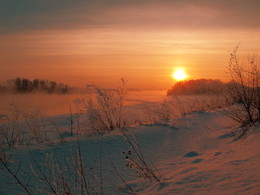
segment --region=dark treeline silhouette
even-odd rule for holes
[[[1,83],[0,84],[0,93],[24,93],[41,92],[45,92],[50,94],[55,93],[60,94],[64,94],[69,93],[70,88],[68,85],[61,83],[57,83],[54,81],[52,81],[37,79],[30,80],[26,78],[22,78],[18,77],[19,78],[7,80]]]
[[[223,92],[226,88],[227,87],[226,84],[219,80],[207,79],[198,79],[196,80],[192,80],[182,81],[178,82],[167,91],[167,95],[183,95],[202,94],[218,94]]]

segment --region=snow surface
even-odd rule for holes
[[[118,176],[121,176],[134,191],[134,194],[260,194],[260,153],[259,144],[260,139],[259,126],[254,128],[249,136],[236,142],[230,131],[234,130],[234,124],[223,109],[213,110],[215,111],[201,112],[194,112],[179,118],[174,119],[169,123],[159,123],[147,125],[132,126],[125,130],[126,134],[134,136],[138,142],[146,160],[151,161],[158,171],[160,182],[148,182],[134,174],[135,173],[126,167],[126,160],[123,152],[127,152],[130,148],[125,139],[121,131],[118,129],[104,135],[90,136],[81,135],[79,140],[83,161],[87,172],[94,172],[98,183],[102,186],[104,194],[123,194],[130,193],[127,187]],[[38,163],[43,167],[46,159],[46,153],[58,162],[71,162],[71,158],[76,155],[77,147],[77,136],[66,137],[66,142],[60,143],[36,145],[28,146],[32,154]],[[47,194],[40,190],[37,181],[37,177],[32,173],[32,169],[36,170],[35,165],[28,151],[28,147],[22,147],[10,150],[13,154],[9,165],[15,169],[21,161],[21,170],[18,176],[23,179],[30,179],[30,188],[33,194]],[[0,194],[26,194],[15,182],[6,171],[0,170]],[[59,121],[63,117],[67,119],[65,116],[60,116]],[[167,124],[175,124],[172,126]]]

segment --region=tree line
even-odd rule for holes
[[[182,81],[178,82],[167,91],[167,95],[184,95],[203,94],[218,94],[222,92],[226,89],[227,85],[227,84],[219,80],[209,79],[198,79],[196,80],[190,80]]]
[[[17,78],[4,81],[5,82],[0,83],[0,93],[24,93],[41,92],[45,92],[51,94],[55,93],[60,94],[64,94],[69,93],[69,92],[71,88],[67,85],[62,83],[58,83],[54,81],[52,81],[37,79],[29,80],[31,79],[17,77]]]

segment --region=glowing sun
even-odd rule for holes
[[[185,80],[187,77],[186,73],[182,70],[180,69],[176,70],[172,75],[172,76],[175,80],[182,81],[180,80]]]

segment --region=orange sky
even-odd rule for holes
[[[12,1],[2,0],[0,4],[0,76],[2,80],[18,77],[49,79],[70,84],[76,86],[83,86],[87,84],[96,84],[104,86],[114,86],[122,76],[128,80],[128,87],[135,88],[169,88],[174,82],[171,76],[176,67],[184,67],[190,79],[205,78],[210,78],[226,80],[225,69],[228,63],[230,51],[240,42],[240,54],[260,53],[260,14],[258,10],[260,3],[256,0],[219,1],[187,0],[180,1],[174,0],[165,0],[121,1],[117,0],[75,1],[36,1],[24,0],[22,4],[17,0]]]

